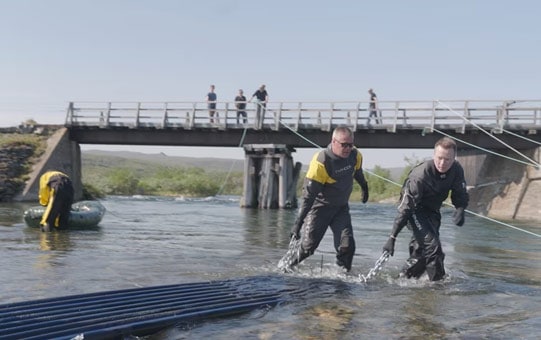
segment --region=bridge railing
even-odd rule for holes
[[[370,108],[368,102],[270,102],[265,105],[255,102],[246,102],[246,121],[243,116],[238,117],[235,102],[217,102],[214,115],[210,118],[208,102],[71,102],[67,108],[66,126],[74,127],[79,126],[106,128],[143,128],[166,129],[172,128],[193,129],[205,128],[228,129],[241,129],[246,128],[279,130],[286,126],[292,129],[317,129],[327,131],[338,125],[347,125],[356,130],[360,128],[383,129],[393,132],[399,129],[440,128],[450,128],[461,131],[476,125],[491,129],[515,128],[540,130],[541,126],[541,100],[502,101],[454,100],[452,101],[379,101],[375,110]],[[376,116],[369,118],[371,113]]]

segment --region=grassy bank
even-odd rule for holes
[[[174,165],[163,165],[155,161],[149,161],[139,154],[137,158],[129,158],[118,156],[110,156],[102,153],[98,155],[82,153],[82,171],[84,186],[90,186],[107,195],[135,195],[188,196],[206,197],[218,194],[235,195],[242,195],[243,175],[242,171],[236,171],[220,170],[215,167],[211,170],[206,170],[202,167]],[[154,159],[150,155],[147,159]]]
[[[122,154],[101,152],[99,153],[83,153],[82,160],[83,181],[86,188],[92,188],[106,195],[134,195],[189,196],[204,197],[218,194],[229,195],[242,195],[243,185],[243,175],[242,164],[235,164],[236,160],[219,160],[199,159],[201,166],[192,159],[188,162],[192,166],[186,166],[182,157],[169,157],[165,160],[152,155],[147,155],[139,153],[128,153]],[[399,195],[400,187],[390,182],[391,174],[389,170],[377,166],[370,171],[376,175],[366,174],[370,192],[370,201],[382,201]],[[355,185],[351,198],[354,202],[360,200],[362,195],[359,185]],[[301,179],[297,186],[297,196],[300,197],[304,173],[301,173]],[[409,171],[409,167],[404,170],[402,177]]]

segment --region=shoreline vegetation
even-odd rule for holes
[[[129,196],[134,195],[204,197],[219,195],[242,195],[243,185],[243,161],[225,159],[176,157],[170,157],[163,154],[148,154],[133,152],[82,151],[83,199],[103,198],[109,195]],[[0,197],[0,201],[9,201],[9,196],[13,197],[16,192],[22,190],[32,168],[46,148],[48,134],[24,133],[0,133],[0,181],[3,181],[3,187],[12,189],[5,195]],[[377,166],[369,171],[378,176],[366,173],[370,194],[370,201],[375,202],[396,200],[401,187],[391,182],[401,183],[415,162],[406,158],[407,165],[398,179],[393,179],[390,170]],[[359,186],[354,185],[351,201],[361,201],[361,192]],[[300,197],[305,172],[301,172],[300,178],[297,184],[297,196]]]
[[[89,151],[82,153],[82,169],[83,181],[85,188],[92,188],[91,192],[97,192],[103,195],[129,195],[204,197],[219,195],[231,195],[242,196],[244,171],[234,168],[235,162],[242,167],[242,163],[236,160],[200,158],[203,165],[214,161],[214,165],[210,170],[206,165],[200,166],[193,164],[193,158],[175,157],[168,157],[169,164],[164,165],[158,160],[161,155],[126,152]],[[399,195],[400,187],[388,181],[393,181],[390,170],[377,166],[371,171],[385,179],[366,173],[370,194],[370,201],[375,202],[393,200]],[[359,185],[354,185],[351,201],[361,201],[361,191]],[[305,172],[301,172],[301,177],[297,184],[297,196],[300,197]],[[401,177],[398,182],[404,179],[411,167],[403,168]],[[185,159],[192,160],[192,166],[181,165]],[[221,165],[215,164],[219,161]]]

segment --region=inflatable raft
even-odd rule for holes
[[[97,201],[81,201],[73,204],[72,207],[69,220],[69,227],[76,228],[80,228],[97,226],[101,221],[106,211],[105,207]],[[28,208],[24,213],[24,219],[26,224],[31,227],[39,227],[42,216],[45,211],[46,207],[42,206]]]

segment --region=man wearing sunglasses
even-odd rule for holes
[[[347,127],[337,127],[333,132],[331,142],[327,148],[316,153],[312,159],[304,182],[303,195],[296,220],[292,230],[291,237],[295,240],[300,240],[292,258],[283,258],[279,265],[281,269],[287,271],[314,253],[323,238],[328,227],[332,229],[333,234],[337,265],[349,272],[352,265],[352,261],[355,251],[355,243],[348,203],[353,187],[353,179],[361,185],[363,196],[361,201],[365,204],[368,200],[368,186],[362,170],[362,155],[354,146],[354,139],[353,132]]]

